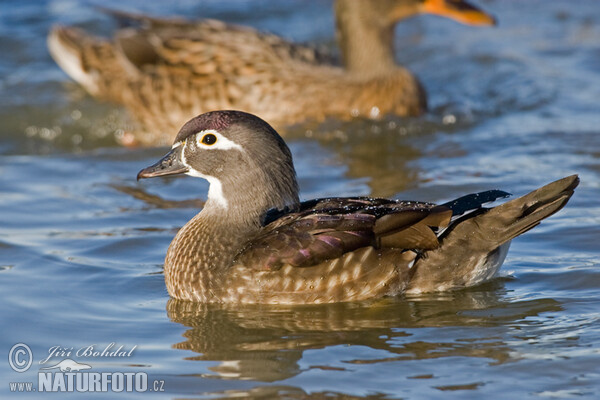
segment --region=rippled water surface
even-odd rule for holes
[[[514,242],[499,279],[467,291],[359,303],[296,307],[226,307],[197,305],[170,300],[163,283],[162,262],[173,234],[201,208],[208,184],[191,178],[135,182],[136,171],[154,161],[165,149],[121,148],[114,138],[128,118],[121,109],[91,99],[58,69],[47,54],[44,35],[53,23],[75,24],[102,34],[115,26],[88,3],[71,0],[5,0],[0,3],[0,288],[2,332],[0,336],[0,389],[3,398],[42,398],[40,393],[9,393],[9,382],[36,382],[41,361],[53,345],[76,350],[93,344],[100,350],[112,342],[134,350],[130,358],[70,358],[89,363],[96,372],[147,372],[152,379],[164,380],[165,398],[307,398],[431,399],[496,398],[600,398],[600,203],[600,3],[594,0],[479,1],[501,22],[495,29],[470,28],[431,16],[404,21],[397,29],[398,61],[417,73],[429,93],[430,113],[418,119],[387,118],[380,122],[354,121],[296,127],[285,132],[295,158],[303,199],[332,195],[375,195],[442,202],[467,192],[498,188],[520,195],[542,184],[577,172],[583,181],[566,208]],[[102,4],[161,15],[207,16],[254,26],[296,40],[331,47],[335,41],[329,1],[204,1],[156,2],[111,0]],[[34,354],[33,366],[25,373],[14,372],[5,360],[12,345],[25,342]],[[105,393],[95,397],[116,398],[126,394]],[[55,398],[88,397],[70,392]],[[65,359],[56,355],[47,365]]]

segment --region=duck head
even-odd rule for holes
[[[366,77],[388,73],[396,68],[394,49],[394,28],[399,21],[421,14],[427,13],[445,17],[467,25],[482,26],[495,25],[495,18],[464,0],[337,0],[335,4],[337,35],[345,67],[351,72]]]
[[[463,24],[478,26],[488,26],[495,25],[495,18],[476,6],[464,0],[347,0],[336,0],[336,13],[342,13],[347,10],[357,10],[360,17],[367,20],[375,18],[370,22],[380,24],[394,24],[404,19],[421,14],[432,14],[451,19]]]
[[[210,184],[207,202],[203,212],[209,213],[228,214],[228,218],[235,218],[234,213],[240,217],[256,219],[258,224],[268,209],[274,208],[295,207],[298,203],[298,186],[290,150],[280,136],[268,123],[253,115],[238,111],[215,111],[200,115],[187,122],[180,130],[170,151],[156,163],[140,171],[137,176],[138,179],[179,174],[185,174],[206,179]]]
[[[418,13],[427,13],[449,18],[466,25],[481,26],[491,26],[496,24],[496,21],[494,17],[466,1],[460,0],[421,0],[417,6],[418,10]]]

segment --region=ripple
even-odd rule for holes
[[[488,1],[483,5],[500,19],[496,29],[478,29],[431,16],[418,16],[397,27],[398,60],[416,73],[428,92],[431,111],[418,119],[381,116],[381,120],[328,121],[291,127],[285,134],[295,158],[303,199],[331,195],[371,195],[442,201],[467,193],[496,188],[520,194],[565,175],[579,173],[583,182],[566,208],[514,242],[502,273],[511,275],[465,291],[393,298],[361,303],[292,307],[198,305],[168,299],[162,272],[165,252],[175,232],[202,207],[208,187],[203,181],[188,178],[135,183],[135,173],[164,153],[164,149],[125,149],[118,146],[118,136],[133,128],[123,110],[93,99],[63,74],[47,54],[44,36],[53,23],[76,24],[104,35],[113,29],[113,22],[86,4],[72,0],[6,1],[0,14],[0,118],[0,291],[3,295],[1,349],[23,340],[41,355],[51,346],[117,342],[140,347],[128,365],[165,379],[168,397],[357,398],[496,398],[500,392],[507,398],[592,398],[599,391],[600,289],[598,234],[600,174],[598,40],[599,13],[596,0],[581,0],[574,8],[569,0],[516,2]],[[330,2],[221,1],[148,2],[107,0],[104,6],[163,15],[197,15],[217,17],[331,47],[335,36]]]

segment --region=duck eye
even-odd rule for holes
[[[201,142],[206,145],[210,146],[216,143],[217,142],[217,138],[214,134],[210,133],[206,133],[202,138]]]

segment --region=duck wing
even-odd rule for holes
[[[211,19],[203,19],[195,21],[178,18],[157,18],[139,14],[104,9],[103,11],[117,19],[123,27],[115,36],[116,47],[130,67],[139,68],[142,72],[150,66],[161,65],[185,67],[199,74],[217,72],[217,68],[238,67],[238,73],[261,67],[262,62],[272,66],[293,61],[310,64],[320,64],[331,59],[323,52],[308,46],[292,43],[276,35],[260,32],[256,29]]]
[[[250,240],[236,258],[237,262],[250,268],[262,270],[276,270],[287,264],[296,267],[309,267],[364,247],[426,250],[438,248],[439,244],[437,233],[446,228],[453,214],[451,209],[445,206],[437,206],[431,203],[402,201],[358,197],[356,198],[331,198],[312,200],[301,204],[298,211],[291,212],[287,210],[280,211],[274,210],[267,214],[264,227],[257,236]]]

